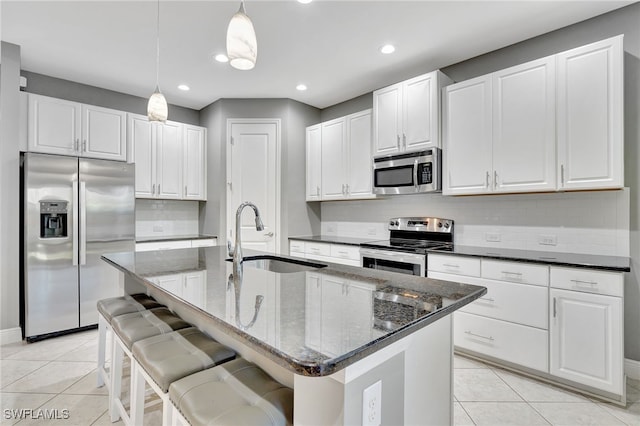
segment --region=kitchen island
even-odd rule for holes
[[[299,259],[284,257],[288,262],[274,262],[264,253],[246,250],[242,281],[233,280],[233,267],[223,246],[166,251],[108,254],[102,258],[120,271],[125,293],[146,292],[171,309],[184,319],[261,367],[280,382],[294,389],[294,424],[448,424],[452,422],[452,313],[486,293],[483,287],[334,264],[302,265]]]

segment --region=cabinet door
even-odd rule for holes
[[[305,307],[305,345],[314,350],[320,352],[322,351],[321,329],[322,321],[322,295],[321,276],[313,273],[307,273],[306,278]]]
[[[188,272],[183,274],[183,283],[182,298],[186,301],[197,307],[204,309],[206,304],[206,273],[205,269],[200,271],[196,271]]]
[[[623,35],[565,52],[558,55],[558,127],[559,185],[561,189],[623,188],[623,50]]]
[[[152,124],[146,116],[130,114],[128,114],[128,141],[131,146],[131,151],[133,155],[132,161],[135,163],[135,194],[136,198],[154,198],[156,191],[156,183],[155,178],[156,174],[155,149],[155,138],[156,128],[161,124]]]
[[[321,329],[322,353],[332,356],[336,356],[341,353],[344,347],[344,340],[345,334],[343,326],[343,309],[346,280],[336,277],[324,276],[322,280],[322,316]]]
[[[438,131],[438,103],[437,82],[436,71],[429,74],[413,78],[404,82],[402,93],[403,97],[402,120],[402,142],[403,150],[408,151],[415,151],[431,147],[435,147],[439,146]]]
[[[348,283],[346,287],[346,295],[344,299],[345,305],[349,307],[350,314],[344,318],[343,328],[347,334],[347,350],[352,350],[370,342],[371,340],[373,328],[373,292],[374,288],[369,288],[362,286],[357,283]]]
[[[206,129],[200,127],[188,125],[184,125],[183,173],[184,185],[183,199],[196,200],[206,200]]]
[[[174,274],[170,275],[155,277],[151,278],[159,287],[174,295],[179,298],[181,298],[183,294],[183,279],[182,274]]]
[[[620,395],[623,391],[623,379],[622,298],[555,289],[551,289],[550,354],[550,374]]]
[[[54,154],[71,155],[78,155],[80,146],[81,120],[81,104],[73,102],[37,95],[29,94],[28,109],[28,151]]]
[[[323,199],[340,199],[346,197],[346,148],[345,150],[346,131],[345,118],[341,118],[322,123],[322,144],[321,163],[323,169],[321,175],[321,190]]]
[[[365,111],[347,116],[347,129],[348,153],[347,158],[348,160],[347,167],[348,172],[347,191],[349,198],[358,198],[372,196],[372,141],[371,137],[372,131],[371,110]]]
[[[373,127],[374,155],[394,154],[400,151],[400,141],[402,112],[402,83],[378,90],[373,93]]]
[[[555,125],[555,57],[552,56],[493,73],[493,163],[494,169],[493,182],[494,190],[501,192],[516,192],[550,190],[556,189]]]
[[[443,134],[444,138],[443,155],[443,195],[457,195],[491,192],[492,164],[492,91],[491,76],[488,75],[446,87],[444,99],[444,115]]]
[[[158,198],[169,199],[178,199],[182,198],[183,189],[182,184],[182,143],[183,129],[181,124],[177,123],[167,122],[157,128],[156,142],[157,152],[156,162],[157,182],[157,189]]]
[[[322,166],[321,160],[322,150],[322,126],[320,124],[306,128],[306,201],[317,201],[321,199],[321,172]]]
[[[86,157],[122,161],[126,161],[127,152],[126,145],[126,113],[121,111],[88,105],[82,105],[82,120],[83,126],[82,135],[81,156]]]

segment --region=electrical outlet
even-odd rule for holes
[[[538,238],[538,243],[541,245],[545,245],[556,246],[557,244],[557,236],[555,235],[550,234],[546,234],[544,235],[539,235]]]
[[[334,234],[332,233],[336,233],[336,226],[334,225],[328,225],[327,228],[327,233]]]
[[[376,228],[374,227],[369,227],[367,230],[367,235],[371,236],[375,236],[377,234],[376,232]]]
[[[485,233],[485,240],[488,242],[500,242],[501,240],[501,234],[497,233],[491,233],[487,232],[489,233]]]
[[[362,425],[365,426],[377,426],[381,425],[381,382],[380,380],[363,390]]]
[[[163,232],[163,226],[159,225],[154,225],[153,228],[153,232]]]

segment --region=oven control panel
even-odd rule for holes
[[[452,233],[454,221],[449,219],[430,217],[399,217],[390,219],[388,227],[389,231],[404,231],[427,232],[435,232]]]

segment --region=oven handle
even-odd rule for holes
[[[421,254],[416,254],[401,252],[385,251],[374,249],[360,248],[360,252],[361,258],[368,257],[385,260],[399,260],[403,259],[409,261],[413,263],[417,263],[422,264],[425,260],[426,256]]]

